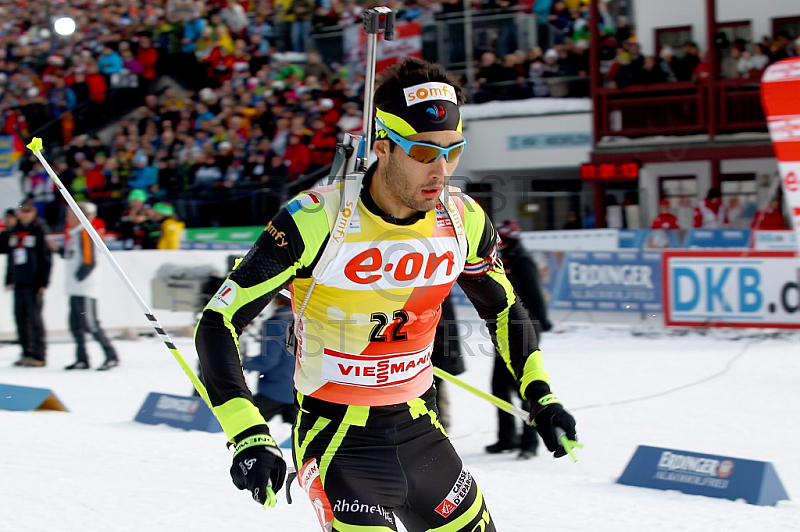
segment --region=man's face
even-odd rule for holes
[[[36,208],[29,206],[22,206],[18,211],[18,216],[20,221],[23,225],[27,225],[32,222],[36,215]]]
[[[395,146],[390,152],[389,147],[391,141],[383,140],[386,149],[376,151],[378,158],[382,160],[384,181],[396,202],[415,211],[429,211],[438,203],[438,197],[450,176],[454,173],[458,165],[458,158],[452,158],[449,163],[443,156],[433,163],[424,164],[412,159],[401,147]],[[421,133],[408,137],[409,140],[437,145],[443,147],[449,147],[464,140],[462,134],[453,130]]]

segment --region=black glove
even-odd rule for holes
[[[541,381],[534,381],[528,386],[526,396],[531,402],[531,410],[529,418],[529,422],[537,431],[549,451],[553,452],[556,458],[566,455],[568,451],[564,448],[560,441],[561,434],[565,434],[569,440],[577,441],[576,423],[572,415],[566,411],[555,396],[551,393],[548,385]]]
[[[283,485],[286,473],[286,465],[281,453],[265,424],[247,430],[236,437],[235,449],[232,466],[230,472],[234,485],[241,490],[247,489],[252,493],[253,499],[265,506],[275,506],[275,495]]]
[[[82,281],[87,278],[94,268],[94,264],[82,264],[76,273],[76,277],[78,281]]]

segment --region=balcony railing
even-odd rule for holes
[[[766,121],[760,100],[759,83],[748,80],[718,80],[699,84],[687,83],[673,83],[597,89],[595,101],[595,137],[598,141],[608,137],[623,137],[634,138],[657,135],[680,135],[707,134],[712,139],[719,134],[746,132],[767,132]]]

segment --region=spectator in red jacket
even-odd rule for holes
[[[301,136],[292,133],[289,137],[284,156],[284,163],[287,167],[287,175],[289,180],[293,181],[301,174],[305,173],[309,169],[311,155],[309,149],[302,141]]]
[[[90,196],[95,196],[103,192],[106,180],[102,170],[97,167],[90,159],[82,158],[80,164],[79,172],[85,176],[86,186]]]
[[[106,96],[107,84],[103,75],[98,70],[96,63],[92,62],[87,67],[87,72],[84,77],[89,90],[89,97],[98,104],[102,104]]]
[[[656,229],[675,230],[679,229],[676,217],[670,213],[670,204],[668,199],[662,199],[659,204],[659,214],[652,220],[651,229]]]
[[[727,208],[723,205],[720,191],[714,187],[708,190],[706,198],[695,208],[694,217],[694,228],[715,229],[721,228],[728,224]]]
[[[140,75],[147,82],[155,82],[157,78],[156,67],[156,63],[158,59],[158,52],[151,44],[151,40],[146,36],[142,36],[139,41],[139,45],[136,58],[143,68]]]
[[[765,209],[757,211],[751,224],[751,228],[755,230],[777,230],[786,229],[786,223],[781,210],[780,200],[775,198],[770,201]]]
[[[317,115],[312,118],[311,124],[313,132],[309,142],[310,154],[310,161],[312,169],[316,169],[329,166],[332,164],[334,157],[337,140],[335,130],[326,125],[321,115]]]

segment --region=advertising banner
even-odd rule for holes
[[[618,246],[622,249],[652,249],[675,248],[681,247],[680,234],[679,230],[651,229],[618,229],[618,235],[619,239]]]
[[[17,136],[13,135],[0,135],[0,178],[12,177],[17,169],[19,159],[24,150],[21,142]]]
[[[135,418],[137,422],[154,425],[163,424],[188,430],[197,430],[214,433],[223,431],[218,421],[203,399],[198,396],[187,397],[160,393],[151,392],[146,399]]]
[[[421,25],[417,22],[395,22],[395,38],[391,41],[387,41],[380,35],[377,40],[376,57],[376,72],[380,72],[393,64],[401,58],[407,56],[422,57],[422,34]],[[351,52],[348,61],[359,65],[363,71],[366,67],[367,36],[362,30],[361,25],[353,25],[354,31],[358,32],[358,44]]]
[[[264,226],[250,226],[246,227],[227,227],[205,228],[189,228],[185,230],[184,237],[184,241],[191,242],[243,242],[252,245],[264,230]]]
[[[774,63],[769,66],[762,77],[761,90],[763,107],[767,116],[767,124],[777,158],[782,181],[783,192],[791,213],[791,224],[796,234],[800,237],[800,100],[796,97],[800,89],[800,58],[791,58]]]
[[[683,248],[750,248],[750,229],[695,229],[688,232]]]
[[[765,251],[720,252],[714,251],[663,251],[664,312],[665,323],[670,326],[718,326],[800,328],[800,292],[796,276],[797,258],[795,252]]]
[[[789,500],[788,495],[771,463],[724,456],[705,454],[689,451],[661,448],[640,445],[617,483],[626,485],[665,490],[676,490],[689,494],[733,500],[743,499],[751,504],[762,505],[774,505],[781,500]]]
[[[550,302],[550,308],[557,309],[598,311],[661,312],[661,278],[660,274],[661,252],[578,252],[574,251],[567,254]]]
[[[757,250],[783,250],[792,251],[797,249],[797,239],[795,233],[790,230],[758,230],[753,232],[753,248]]]

